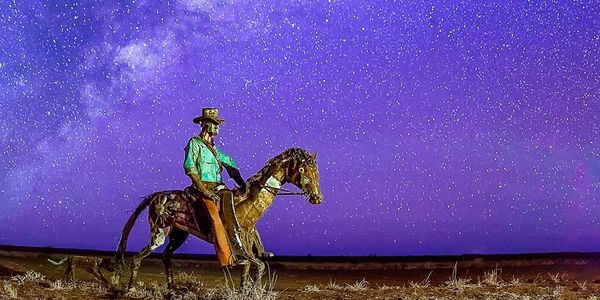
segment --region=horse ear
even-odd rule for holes
[[[316,159],[317,153],[317,151],[314,151],[312,155],[313,159]]]

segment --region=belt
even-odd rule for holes
[[[224,189],[228,188],[221,182],[212,182],[202,181],[202,182],[206,187],[208,189],[214,192],[217,192],[223,189]],[[195,186],[194,187],[195,189]]]

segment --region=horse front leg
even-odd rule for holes
[[[245,265],[244,264],[241,275],[241,279],[240,286],[242,290],[246,289],[251,284],[250,281],[250,269],[251,265],[249,264]]]
[[[253,246],[252,250],[253,248],[255,251],[255,255],[258,257],[267,258],[272,257],[275,255],[271,252],[266,252],[260,236],[257,229],[254,227],[251,231],[251,237]]]
[[[265,264],[261,260],[254,256],[248,258],[251,264],[244,266],[242,273],[240,287],[241,285],[242,290],[247,290],[254,285],[258,284],[260,285],[265,272]],[[254,265],[256,269],[256,272],[253,279],[250,278],[250,271],[251,265]]]
[[[73,282],[75,281],[74,274],[74,270],[76,265],[76,261],[74,260],[72,256],[68,258],[67,263],[66,277],[66,281]]]
[[[255,259],[256,272],[255,274],[254,283],[260,285],[262,282],[262,277],[264,276],[265,270],[265,265],[260,259],[256,258]]]

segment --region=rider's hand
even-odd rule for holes
[[[210,196],[209,194],[209,198],[214,201],[215,201],[215,202],[220,200],[220,198],[217,194],[213,193]]]

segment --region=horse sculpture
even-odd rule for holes
[[[320,191],[318,169],[316,163],[316,152],[311,155],[306,150],[299,148],[289,148],[268,161],[263,168],[247,180],[247,190],[233,189],[234,219],[237,215],[236,225],[238,236],[229,238],[236,240],[233,244],[237,246],[237,253],[247,258],[252,263],[245,266],[242,271],[241,285],[245,286],[249,281],[249,274],[251,265],[256,266],[255,282],[260,282],[265,270],[265,265],[259,258],[269,255],[264,251],[260,237],[255,227],[257,222],[271,205],[277,195],[282,191],[286,191],[290,194],[297,194],[304,195],[313,204],[320,204],[322,200],[322,195]],[[172,254],[180,247],[190,234],[211,243],[210,226],[206,215],[194,208],[186,188],[185,190],[158,191],[144,198],[129,218],[124,227],[115,259],[115,271],[112,278],[112,283],[118,285],[125,265],[124,255],[129,234],[139,214],[148,206],[149,211],[148,215],[151,236],[149,244],[133,256],[129,283],[128,288],[132,287],[135,281],[141,260],[162,244],[168,235],[169,242],[163,254],[163,261],[169,289],[175,289],[171,264]],[[286,183],[290,183],[300,188],[301,193],[293,193],[280,187]],[[196,222],[198,213],[200,218],[207,222]]]

